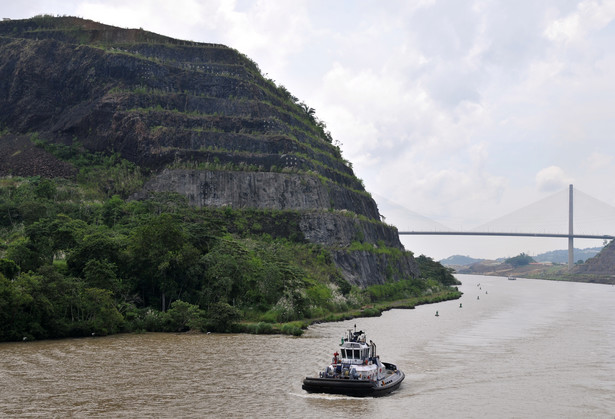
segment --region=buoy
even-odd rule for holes
[[[462,303],[460,303],[459,308],[462,308]]]

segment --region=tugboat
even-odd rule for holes
[[[365,333],[361,331],[356,332],[356,324],[354,330],[349,329],[346,337],[342,338],[340,353],[335,352],[331,363],[325,370],[320,372],[319,377],[306,377],[303,381],[302,389],[310,393],[324,393],[363,397],[368,396],[376,397],[388,394],[397,389],[405,378],[405,374],[397,368],[394,364],[382,362],[376,352],[376,345],[371,340],[367,344]]]

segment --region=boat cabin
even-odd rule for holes
[[[376,345],[371,341],[367,344],[365,334],[361,331],[354,331],[350,329],[346,338],[343,339],[340,350],[341,354],[341,363],[359,365],[371,364],[376,359]]]

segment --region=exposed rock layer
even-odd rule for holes
[[[173,191],[186,196],[191,204],[200,207],[206,206],[219,207],[248,208],[305,211],[315,209],[350,210],[355,213],[373,219],[378,219],[379,215],[375,201],[364,194],[350,190],[332,182],[324,181],[317,177],[304,174],[262,172],[187,170],[165,170],[145,185],[143,190],[138,196],[143,197],[152,192]]]
[[[574,267],[571,273],[574,276],[576,280],[584,280],[590,282],[597,282],[615,284],[615,241],[611,241],[602,251],[592,258],[588,259],[585,263]]]
[[[380,222],[377,206],[341,155],[322,123],[313,117],[313,110],[297,100],[284,88],[263,77],[255,63],[233,49],[220,45],[179,41],[141,30],[120,29],[77,18],[47,18],[0,22],[0,129],[1,175],[75,176],[74,169],[27,142],[28,137],[46,142],[82,146],[84,151],[115,153],[151,171],[151,178],[135,198],[144,198],[156,192],[175,192],[185,196],[193,206],[294,210],[301,215],[300,229],[306,240],[327,246],[347,279],[354,284],[365,285],[419,275],[414,260],[409,252],[398,255],[403,248],[397,236],[397,230]],[[349,251],[348,247],[357,242],[371,244],[373,249],[388,247],[399,252]],[[18,164],[20,153],[38,160],[38,165]]]

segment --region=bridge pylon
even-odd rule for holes
[[[573,224],[573,186],[571,183],[569,186],[569,225],[568,248],[568,270],[571,270],[574,265],[574,247]]]

